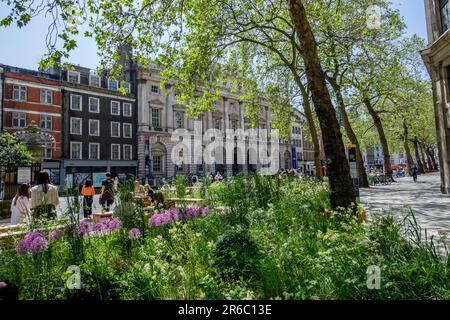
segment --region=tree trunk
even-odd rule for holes
[[[437,171],[438,169],[438,167],[436,161],[435,154],[433,149],[428,147],[427,149],[430,156],[432,162],[433,170]]]
[[[431,171],[435,171],[435,167],[433,161],[432,162],[432,157],[430,153],[428,148],[424,145],[423,144],[423,148],[425,152],[427,159],[428,164]]]
[[[303,103],[306,119],[307,120],[311,135],[311,139],[313,143],[314,147],[314,161],[316,169],[314,174],[319,181],[323,181],[323,177],[321,161],[320,156],[320,145],[316,128],[309,100],[309,95],[305,87],[301,81],[299,77],[296,77],[296,81],[301,91],[303,98]]]
[[[414,137],[413,143],[414,147],[415,157],[418,165],[419,173],[423,174],[425,173],[424,166],[421,159],[420,155],[418,142],[417,137]]]
[[[312,32],[302,0],[289,0],[289,9],[291,18],[300,43],[304,51],[302,54],[304,61],[306,74],[317,116],[320,124],[328,168],[330,188],[330,203],[334,209],[355,207],[356,199],[355,190],[350,175],[350,169],[347,160],[344,146],[336,115],[326,83],[326,78],[319,60],[315,38]]]
[[[422,144],[417,141],[418,143],[418,144],[421,160],[425,170],[427,171],[431,171],[431,169],[428,162],[427,163],[427,158],[426,158]]]
[[[361,188],[369,188],[369,184],[367,176],[361,151],[359,142],[351,126],[345,106],[344,101],[341,90],[341,88],[338,84],[335,78],[328,78],[329,81],[335,92],[338,104],[339,111],[342,114],[345,131],[348,138],[352,144],[356,145],[356,159],[359,179]]]
[[[408,172],[409,176],[411,176],[411,170],[414,164],[414,163],[409,145],[409,134],[407,125],[405,121],[404,120],[402,125],[403,127],[403,142],[404,148],[406,155],[407,160]]]
[[[392,178],[392,173],[389,148],[383,126],[382,125],[381,119],[378,114],[373,107],[369,99],[367,97],[363,99],[363,102],[368,110],[368,111],[372,118],[375,126],[377,130],[381,145],[383,154],[383,163],[385,175]]]

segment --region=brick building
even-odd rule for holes
[[[50,173],[53,184],[60,184],[60,161],[62,153],[61,124],[61,91],[59,79],[53,75],[47,73],[24,69],[5,65],[1,65],[3,72],[2,130],[10,133],[20,140],[25,131],[26,127],[34,121],[41,130],[41,135],[40,139],[44,146],[42,169],[46,170]]]

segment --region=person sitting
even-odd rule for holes
[[[134,183],[134,190],[135,196],[140,196],[144,195],[145,191],[145,188],[140,184],[138,180],[137,179]]]
[[[153,196],[152,200],[155,204],[156,207],[161,206],[165,207],[164,200],[164,196],[162,192],[158,190],[154,192],[154,196]]]
[[[146,184],[144,187],[145,195],[151,198],[152,202],[153,201],[154,193],[154,191],[149,184]]]
[[[21,184],[19,188],[18,192],[15,196],[12,201],[11,208],[11,225],[14,225],[28,223],[30,222],[30,205],[29,201],[30,193],[29,184]]]
[[[48,173],[44,171],[40,171],[37,176],[37,185],[31,189],[31,202],[30,206],[32,213],[33,218],[40,218],[45,217],[51,219],[56,219],[56,208],[59,204],[59,197],[58,188],[50,183],[50,178]]]

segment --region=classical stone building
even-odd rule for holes
[[[222,174],[233,175],[239,172],[246,173],[262,169],[267,164],[256,157],[255,147],[267,143],[267,137],[236,137],[232,148],[220,148],[210,149],[211,138],[203,136],[209,129],[217,129],[224,133],[228,129],[240,130],[250,129],[250,120],[246,117],[244,104],[240,101],[238,93],[233,93],[224,88],[221,98],[215,105],[212,112],[206,112],[198,119],[193,119],[187,115],[185,106],[179,105],[171,85],[167,84],[164,88],[160,88],[161,78],[158,68],[150,68],[137,70],[137,103],[138,177],[143,180],[149,179],[151,182],[158,183],[164,178],[174,177],[178,173],[188,173],[199,174],[221,172]],[[278,156],[277,160],[282,170],[292,168],[292,142],[283,140],[279,145]],[[262,102],[259,123],[261,129],[270,129],[270,112],[268,103]],[[174,136],[174,132],[185,132],[182,143],[188,145],[193,151],[187,155],[178,149],[181,134]],[[213,163],[204,158],[209,151],[218,159],[224,159]],[[269,153],[272,144],[268,143]]]
[[[450,194],[450,33],[449,29],[450,25],[450,2],[447,0],[424,0],[426,12],[428,39],[428,47],[422,51],[422,56],[432,80],[433,93],[435,112],[441,179],[441,189],[442,193]]]

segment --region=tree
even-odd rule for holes
[[[320,123],[330,178],[330,184],[331,192],[330,199],[333,207],[350,207],[355,200],[355,191],[350,176],[350,172],[345,153],[345,150],[335,110],[331,100],[331,96],[326,84],[326,78],[320,62],[315,38],[308,20],[305,8],[301,0],[289,0],[289,11],[300,43],[304,49],[303,55],[306,75],[317,115]]]
[[[6,171],[10,171],[15,170],[19,167],[24,166],[30,166],[34,161],[33,157],[30,151],[20,142],[15,139],[11,134],[7,133],[0,133],[0,168]]]
[[[123,46],[134,47],[134,56],[139,63],[146,65],[154,61],[163,68],[162,75],[166,83],[174,80],[173,89],[180,93],[178,102],[187,104],[191,114],[209,110],[220,92],[221,84],[231,75],[245,74],[255,61],[250,60],[256,49],[263,54],[276,55],[297,80],[300,74],[295,67],[299,56],[303,58],[308,85],[320,125],[329,169],[330,199],[333,207],[350,207],[356,200],[339,126],[317,50],[316,42],[303,0],[276,1],[270,0],[205,0],[115,1],[110,0],[78,2],[67,0],[55,0],[36,4],[25,1],[13,1],[11,14],[0,23],[7,26],[14,21],[23,26],[34,16],[44,11],[59,15],[63,28],[58,36],[64,42],[61,49],[50,42],[50,53],[43,61],[43,65],[53,64],[55,57],[66,57],[76,45],[73,37],[80,33],[77,24],[85,23],[89,28],[85,35],[95,37],[101,55],[103,66],[119,70],[118,62]],[[240,80],[245,92],[256,84],[243,76]],[[310,13],[316,1],[307,1]]]
[[[425,46],[424,40],[414,36],[402,40],[394,47],[393,51],[397,53],[396,57],[398,64],[395,69],[396,73],[396,80],[390,91],[384,94],[377,113],[382,117],[384,127],[386,130],[386,136],[390,144],[390,149],[396,149],[396,142],[402,141],[403,151],[406,155],[408,168],[411,168],[416,161],[420,172],[424,173],[424,168],[420,153],[418,136],[424,135],[423,128],[425,123],[431,123],[430,128],[432,128],[433,113],[432,102],[432,94],[430,90],[430,82],[423,76],[426,74],[418,53],[416,48]],[[410,148],[414,147],[415,162]]]

